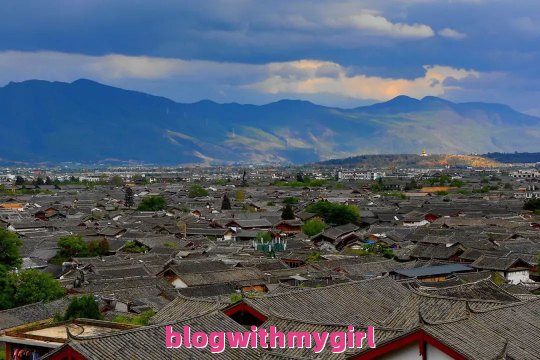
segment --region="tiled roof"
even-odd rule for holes
[[[110,360],[123,359],[216,359],[216,354],[211,353],[208,349],[199,349],[182,347],[175,349],[167,349],[164,344],[165,324],[160,324],[93,337],[79,338],[74,337],[64,346],[42,359],[46,360],[55,353],[60,351],[69,346],[88,359]],[[212,332],[245,331],[243,327],[219,311],[201,316],[197,316],[180,321],[168,321],[175,331],[182,331],[184,326],[190,326],[192,332],[203,332],[208,334]],[[259,360],[262,356],[262,351],[257,349],[228,348],[217,356],[221,359],[252,359]]]
[[[368,324],[378,324],[385,320],[391,312],[406,296],[408,290],[398,283],[387,277],[382,277],[369,280],[339,284],[324,287],[250,298],[244,300],[263,314],[284,316],[296,319],[326,323],[341,324],[349,323],[357,325]]]
[[[215,310],[222,309],[229,305],[228,303],[222,303],[218,300],[192,298],[180,295],[173,300],[153,316],[150,322],[154,324],[178,321],[196,316],[203,315]]]
[[[514,296],[488,279],[489,280],[481,280],[476,282],[463,284],[441,288],[431,288],[423,286],[418,288],[419,291],[428,294],[443,296],[451,298],[478,300],[489,300],[503,302],[518,302],[521,300]]]

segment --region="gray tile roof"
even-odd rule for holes
[[[397,269],[392,272],[409,278],[424,277],[442,275],[457,273],[462,272],[469,272],[474,270],[470,267],[465,265],[459,264],[450,264],[446,265],[432,266],[426,267],[422,267],[407,269]]]
[[[250,298],[244,300],[263,314],[272,315],[272,314],[307,321],[313,321],[321,323],[338,324],[380,324],[385,320],[395,307],[399,306],[400,302],[405,298],[408,290],[398,283],[387,277],[382,277],[369,280],[339,284],[324,287]]]
[[[65,347],[70,347],[88,359],[97,360],[136,359],[168,359],[172,360],[181,359],[253,359],[257,360],[262,358],[262,351],[257,349],[228,348],[220,354],[213,354],[207,349],[189,349],[182,347],[175,349],[167,349],[164,344],[165,324],[154,325],[97,336],[81,338],[74,337],[65,345],[55,352],[62,351]],[[217,331],[223,332],[232,331],[246,331],[243,327],[219,311],[204,315],[192,317],[181,321],[168,321],[175,331],[182,331],[184,326],[191,326],[192,333],[200,331],[208,334]],[[50,353],[42,359],[48,359],[55,353]]]

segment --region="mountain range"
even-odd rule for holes
[[[420,100],[401,95],[387,102],[350,109],[327,107],[300,100],[284,100],[264,105],[221,104],[206,100],[188,104],[175,102],[166,98],[104,85],[90,80],[81,79],[70,83],[33,80],[8,84],[0,89],[0,121],[2,125],[0,159],[33,163],[128,161],[157,164],[210,163],[304,163],[363,154],[417,153],[424,149],[431,153],[468,153],[538,151],[540,142],[540,118],[520,113],[505,105],[485,103],[455,103],[436,97],[426,97]]]

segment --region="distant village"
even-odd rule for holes
[[[0,360],[42,359],[209,359],[436,359],[540,359],[540,167],[530,164],[497,168],[458,167],[373,169],[333,166],[277,167],[266,166],[224,167],[67,169],[0,168],[0,347]],[[165,323],[179,328],[190,325],[194,332],[243,331],[252,327],[275,327],[281,331],[336,332],[375,326],[376,348],[349,349],[336,355],[327,349],[316,355],[311,348],[279,349],[228,349],[214,356],[207,349],[165,348]]]

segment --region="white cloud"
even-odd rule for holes
[[[425,72],[424,76],[413,79],[387,78],[363,75],[357,75],[349,76],[347,69],[335,63],[306,60],[293,62],[268,64],[268,77],[262,81],[249,85],[249,88],[264,92],[275,94],[316,94],[323,93],[358,99],[364,99],[387,100],[399,95],[407,95],[419,98],[430,95],[435,96],[444,95],[447,91],[460,89],[455,82],[471,77],[476,78],[480,77],[479,73],[473,70],[457,69],[451,67],[438,65],[432,66],[424,66]],[[335,67],[338,75],[332,76],[318,76],[318,70],[323,67]],[[446,80],[452,80],[453,85],[446,84]]]
[[[13,51],[0,52],[0,83],[33,79],[70,81],[85,77],[111,83],[123,79],[156,80],[174,78],[192,79],[205,77],[228,78],[241,75],[243,72],[246,76],[254,75],[247,70],[256,70],[257,65],[218,62],[198,60],[190,60],[141,56],[130,56],[115,54],[96,56],[48,51],[29,52]]]
[[[424,67],[425,72],[423,76],[413,79],[381,77],[362,74],[351,74],[353,70],[331,61],[305,60],[256,64],[232,63],[139,56],[112,55],[94,56],[53,52],[23,52],[9,51],[0,53],[0,83],[33,79],[71,81],[81,78],[88,78],[117,86],[171,96],[160,92],[165,88],[178,92],[181,88],[184,94],[189,93],[189,86],[195,86],[191,92],[199,90],[200,98],[208,98],[215,94],[227,94],[228,100],[237,101],[244,98],[239,94],[270,94],[280,97],[296,96],[302,98],[309,98],[315,95],[331,96],[335,98],[387,100],[401,94],[416,97],[443,95],[450,90],[459,90],[459,81],[481,77],[477,71],[437,65]],[[177,98],[172,97],[185,102],[185,98]]]
[[[450,28],[445,28],[439,31],[438,30],[438,35],[448,38],[456,40],[461,40],[467,37],[468,36],[464,33],[462,33]]]
[[[364,29],[391,36],[402,37],[420,37],[418,38],[430,37],[434,35],[433,30],[429,26],[422,24],[412,24],[412,25],[401,23],[393,23],[382,16],[370,14],[363,14],[351,17],[352,24],[360,29]]]
[[[528,16],[522,16],[524,17],[519,17],[512,20],[511,23],[513,27],[522,33],[532,36],[536,36],[540,35],[540,23],[532,18]]]
[[[393,23],[386,18],[374,12],[364,11],[360,14],[338,19],[328,19],[327,23],[332,26],[347,26],[374,34],[382,35],[391,37],[406,38],[425,38],[434,36],[434,32],[430,26],[423,24],[417,24]]]

